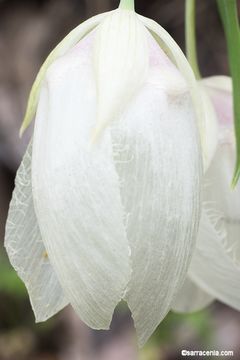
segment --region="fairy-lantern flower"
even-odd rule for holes
[[[108,329],[114,309],[122,298],[126,301],[132,313],[140,344],[145,342],[170,309],[172,301],[184,281],[194,246],[199,222],[202,163],[199,136],[201,117],[201,104],[197,85],[191,69],[181,50],[166,31],[153,21],[138,15],[123,1],[117,10],[94,17],[73,30],[50,55],[42,67],[32,89],[21,132],[35,116],[34,134],[17,174],[15,187],[7,221],[5,245],[11,262],[26,285],[37,321],[44,321],[70,303],[83,321],[93,329]]]
[[[238,290],[238,285],[240,278],[240,244],[239,240],[240,226],[240,187],[239,183],[233,190],[231,183],[236,158],[233,115],[232,83],[230,78],[223,76],[216,76],[201,80],[200,85],[210,99],[216,112],[217,124],[212,123],[209,127],[211,131],[206,132],[207,142],[216,143],[215,151],[211,153],[204,177],[203,206],[196,247],[185,284],[178,295],[173,306],[174,310],[182,312],[190,312],[202,309],[216,299],[240,311],[240,294]],[[215,137],[213,129],[216,129]],[[214,149],[213,145],[208,148]]]

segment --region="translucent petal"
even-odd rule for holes
[[[214,89],[218,92],[224,91],[227,92],[232,92],[232,80],[230,77],[222,75],[218,76],[213,76],[202,79],[201,82],[203,85],[209,88]]]
[[[212,102],[211,98],[208,93],[205,86],[200,82],[199,83],[199,88],[201,92],[202,98],[203,107],[205,115],[205,117],[207,120],[205,126],[205,140],[204,142],[205,146],[204,169],[205,172],[209,167],[214,156],[217,148],[218,142],[218,123],[217,114],[213,105]]]
[[[231,186],[232,175],[234,168],[236,155],[235,150],[235,141],[234,137],[233,122],[229,126],[220,126],[219,137],[219,146],[211,165],[205,176],[205,181],[204,200],[208,203],[210,208],[213,208],[219,217],[220,225],[225,228],[226,232],[228,246],[235,248],[235,244],[237,253],[240,251],[238,248],[240,229],[240,183],[233,190]]]
[[[172,306],[172,310],[176,312],[183,313],[189,313],[201,310],[211,304],[214,300],[214,298],[210,295],[197,286],[188,276],[185,281],[183,286],[179,292]]]
[[[105,19],[99,26],[96,32],[94,61],[97,86],[98,107],[97,116],[97,124],[93,136],[93,141],[97,138],[102,129],[111,121],[116,120],[122,110],[124,110],[135,94],[143,84],[147,76],[149,55],[147,44],[147,31],[144,26],[138,18],[135,12],[131,11],[118,9]]]
[[[232,105],[231,86],[231,79],[224,77],[214,77],[203,81],[212,99],[219,118],[219,142],[217,151],[209,169],[205,176],[205,180],[204,197],[206,210],[204,210],[200,225],[200,230],[197,244],[197,248],[192,261],[189,274],[195,282],[209,293],[225,303],[239,310],[240,308],[240,297],[238,288],[238,284],[240,279],[240,247],[239,243],[240,225],[240,183],[233,190],[230,186],[235,162],[235,154]]]
[[[55,60],[66,53],[70,49],[75,45],[87,34],[97,26],[105,17],[108,13],[104,13],[93,17],[84,22],[78,26],[67,35],[54,49],[49,55],[41,67],[35,80],[30,93],[27,107],[25,115],[20,131],[20,135],[22,135],[33,119],[35,115],[39,98],[40,89],[48,68]]]
[[[185,56],[180,48],[174,40],[168,33],[167,31],[154,21],[145,17],[139,15],[140,19],[143,23],[151,32],[161,47],[165,52],[171,60],[177,67],[183,76],[187,83],[188,88],[191,94],[194,105],[194,110],[197,116],[202,146],[202,150],[204,163],[207,163],[208,156],[206,140],[206,130],[208,119],[207,115],[205,111],[202,97],[202,93],[197,82],[195,78],[192,70]]]
[[[213,76],[215,77],[210,77],[202,80],[201,82],[210,96],[214,106],[216,112],[218,116],[219,125],[226,128],[225,134],[219,134],[221,135],[225,135],[229,128],[233,127],[233,117],[234,119],[233,110],[232,84],[232,81],[230,77],[222,76]],[[224,130],[222,128],[221,132]]]
[[[221,217],[219,217],[211,211],[204,210],[202,214],[197,245],[189,270],[189,275],[194,282],[212,296],[240,311],[240,304],[239,281],[240,277],[239,244],[239,230],[238,233],[238,238],[235,237],[235,242],[232,242],[233,239],[228,238],[224,228],[221,224]]]
[[[31,169],[32,149],[32,145],[30,144],[17,174],[15,182],[16,184],[9,210],[6,227],[5,246],[11,263],[20,277],[24,282],[27,288],[35,315],[37,321],[45,321],[63,308],[67,303],[61,287],[50,263],[44,246],[34,210],[32,194]]]
[[[146,84],[133,101],[122,118],[113,125],[112,134],[113,139],[114,157],[121,187],[121,195],[125,213],[125,221],[128,239],[131,247],[133,273],[127,290],[126,299],[131,310],[137,331],[140,345],[143,345],[169,310],[174,296],[181,286],[184,280],[196,237],[199,215],[199,196],[201,172],[201,158],[198,143],[197,123],[192,106],[190,96],[187,92],[182,96],[171,96],[168,79],[163,77],[164,70],[175,73],[175,85],[183,80],[180,74],[167,58],[165,54],[157,46],[159,61],[155,59],[156,66],[152,67]]]
[[[92,35],[89,35],[70,53],[55,62],[48,71],[47,80],[42,89],[36,120],[33,148],[33,192],[36,211],[47,252],[68,299],[83,321],[94,329],[107,329],[111,321],[113,310],[122,297],[130,275],[129,258],[129,250],[123,222],[123,211],[120,198],[118,179],[112,157],[112,148],[109,130],[105,131],[103,136],[98,144],[90,146],[91,132],[96,123],[96,93],[92,63]]]
[[[210,210],[208,220],[205,214],[205,223],[201,222],[202,226],[200,232],[197,250],[191,269],[191,273],[199,284],[204,285],[206,290],[223,302],[235,308],[240,309],[240,298],[238,288],[238,284],[240,277],[240,248],[239,244],[240,222],[240,184],[234,190],[230,187],[235,157],[234,146],[229,143],[225,142],[220,145],[212,164],[206,175],[206,185],[204,193],[204,197]]]
[[[210,168],[206,175],[206,188],[204,197],[206,201],[211,202],[218,212],[222,215],[221,219],[224,221],[224,225],[227,229],[229,238],[232,238],[233,241],[237,240],[237,235],[239,235],[240,225],[240,203],[239,199],[240,193],[240,185],[237,185],[235,189],[232,189],[231,184],[231,179],[235,158],[235,147],[233,144],[234,138],[231,145],[230,141],[221,143]]]

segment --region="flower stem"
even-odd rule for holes
[[[186,50],[186,54],[189,62],[194,72],[197,79],[201,79],[201,76],[199,68],[197,55],[196,38],[196,1],[194,0],[185,0],[185,32]]]
[[[121,0],[120,3],[119,8],[125,10],[133,10],[134,12],[135,7],[134,0]]]
[[[235,171],[232,182],[232,186],[235,187],[239,179],[240,175],[240,100],[239,102],[240,94],[240,32],[239,25],[237,4],[236,0],[217,0],[218,7],[224,28],[227,44],[228,50],[230,71],[231,73],[233,85],[234,116],[235,120],[236,151],[237,154],[236,161]]]

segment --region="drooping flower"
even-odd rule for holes
[[[217,145],[214,154],[211,155],[210,163],[206,170],[204,178],[203,207],[196,247],[189,269],[188,276],[182,289],[178,295],[174,304],[173,309],[181,312],[189,312],[199,310],[208,305],[216,299],[240,311],[240,295],[239,291],[240,269],[240,244],[239,240],[240,228],[240,184],[237,185],[235,189],[231,189],[231,181],[235,163],[235,140],[234,135],[232,86],[230,78],[223,76],[217,76],[205,79],[201,81],[201,86],[205,88],[206,93],[210,98],[215,109],[218,121],[217,131],[215,137],[217,141]],[[214,123],[211,127],[217,129]],[[211,134],[213,139],[213,130]]]
[[[70,303],[83,321],[93,329],[108,329],[114,309],[121,299],[126,300],[132,313],[141,346],[145,342],[167,313],[185,278],[198,231],[202,161],[199,137],[199,129],[203,120],[200,98],[197,85],[191,69],[181,50],[166,31],[153,21],[138,15],[133,11],[121,7],[115,11],[97,16],[85,22],[68,35],[50,55],[41,69],[31,92],[22,132],[35,115],[35,126],[33,138],[17,174],[15,187],[7,221],[5,245],[11,262],[26,285],[37,321],[44,321]]]

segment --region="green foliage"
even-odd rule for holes
[[[184,0],[186,1],[185,10],[185,34],[186,48],[186,52],[187,58],[192,68],[197,79],[201,78],[200,70],[199,69],[197,53],[196,40],[196,1],[194,0]]]
[[[6,257],[3,253],[0,253],[0,275],[1,273],[0,280],[0,292],[1,292],[18,297],[25,297],[27,296],[27,292],[23,283],[17,275],[15,271],[11,266]]]
[[[190,314],[179,314],[172,312],[170,312],[157,329],[152,338],[152,341],[156,342],[159,344],[163,344],[169,341],[174,342],[174,333],[181,327],[192,329],[201,340],[204,343],[208,342],[210,338],[211,331],[211,327],[209,323],[209,315],[206,309],[202,311],[197,312]]]
[[[237,0],[217,0],[219,10],[223,24],[227,43],[229,59],[230,70],[232,78],[233,84],[234,111],[235,123],[235,129],[237,152],[237,157],[234,177],[233,180],[233,186],[236,186],[240,176],[240,100],[239,102],[240,96],[240,34],[238,14],[237,4]]]

